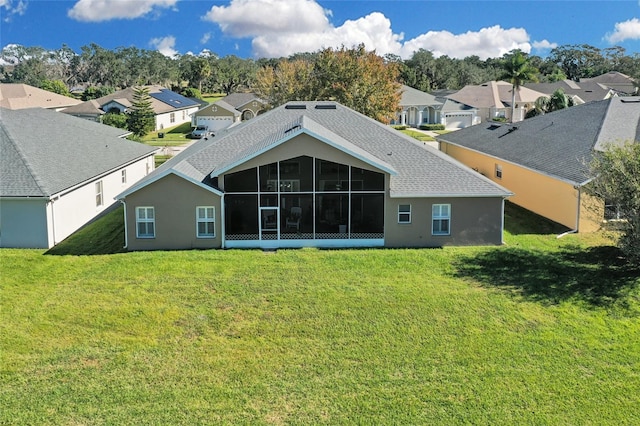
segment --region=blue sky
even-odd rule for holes
[[[286,57],[297,52],[316,51],[324,47],[354,46],[360,43],[380,54],[393,53],[406,59],[421,47],[436,54],[460,58],[475,54],[482,59],[499,56],[515,48],[545,57],[553,47],[574,44],[588,44],[602,49],[614,46],[625,47],[627,55],[640,52],[640,0],[597,1],[529,0],[496,1],[420,0],[224,0],[0,0],[0,47],[16,44],[58,50],[64,43],[79,53],[81,46],[95,43],[107,49],[132,46],[159,51],[168,56],[211,52],[220,56],[235,55],[244,58]]]

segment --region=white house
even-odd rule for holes
[[[0,247],[27,248],[51,248],[116,202],[114,197],[153,170],[155,148],[123,139],[123,130],[41,108],[10,110],[1,108],[0,113],[0,220]],[[38,132],[26,131],[37,127],[42,130]]]

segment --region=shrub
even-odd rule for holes
[[[392,125],[391,127],[397,130],[406,130],[408,126],[406,125]]]
[[[438,130],[445,130],[445,126],[442,124],[421,124],[419,127],[419,129],[424,130],[431,130],[429,131]]]

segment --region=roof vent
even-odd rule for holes
[[[285,109],[306,109],[306,105],[300,104],[287,104],[285,107]]]
[[[330,109],[334,110],[336,109],[336,105],[334,104],[320,104],[315,106],[315,109],[329,110]]]
[[[622,98],[619,100],[623,103],[640,103],[640,98],[632,97],[634,98],[629,97],[631,98]]]
[[[301,128],[300,124],[297,124],[288,129],[284,132],[285,134],[290,132]]]

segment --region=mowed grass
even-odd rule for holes
[[[0,250],[0,424],[350,424],[484,424],[623,425],[640,424],[640,271],[623,263],[608,234],[556,236],[558,227],[510,206],[507,211],[506,245],[501,247],[377,250],[246,250],[119,253],[83,255],[37,250]],[[96,244],[98,222],[87,229],[86,244]],[[79,247],[66,247],[66,253],[78,252]],[[110,251],[107,243],[94,253]]]

